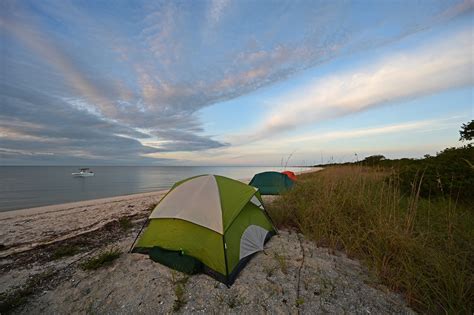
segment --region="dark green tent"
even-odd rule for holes
[[[249,184],[254,187],[258,188],[261,195],[278,195],[286,191],[292,187],[294,183],[286,174],[279,173],[279,172],[270,171],[257,174],[253,177]]]

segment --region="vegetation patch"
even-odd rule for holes
[[[65,257],[72,256],[80,252],[80,248],[77,246],[73,245],[69,245],[65,244],[67,245],[61,246],[55,249],[52,255],[52,258],[55,260]]]
[[[285,257],[285,256],[279,254],[275,252],[274,255],[274,259],[277,261],[281,271],[282,271],[283,274],[287,274],[288,272],[287,263]]]
[[[130,218],[128,217],[120,217],[118,221],[121,228],[121,229],[126,231],[127,230],[131,229],[133,226],[133,224]]]
[[[174,271],[172,271],[172,281],[174,285],[174,291],[176,298],[174,301],[173,306],[173,310],[174,312],[178,312],[186,303],[187,302],[185,296],[186,291],[185,290],[186,284],[190,277],[186,276],[185,276],[181,278],[178,277],[178,273]]]
[[[237,293],[229,293],[229,295],[224,295],[222,294],[218,295],[218,298],[220,303],[224,303],[231,309],[233,309],[243,304],[244,304],[245,300],[243,297],[239,297]]]
[[[98,255],[98,256],[91,258],[80,264],[80,267],[84,270],[95,270],[104,266],[109,265],[115,260],[120,257],[122,253],[119,249],[113,248],[111,249],[103,252]]]
[[[35,275],[29,278],[27,282],[23,285],[17,288],[12,289],[2,293],[0,293],[0,314],[7,314],[11,313],[14,309],[22,305],[26,302],[28,298],[36,292],[37,288],[41,286],[45,282],[50,280],[54,276],[55,272],[49,270],[40,274]]]
[[[273,276],[275,271],[275,267],[271,266],[264,266],[264,268],[263,269],[267,277],[271,277]]]
[[[296,298],[295,305],[298,307],[304,304],[304,299],[302,298],[298,298],[297,300]]]
[[[267,209],[276,225],[280,227],[295,227],[308,238],[314,240],[318,245],[344,251],[351,257],[355,257],[363,261],[383,283],[395,290],[403,293],[411,306],[416,310],[425,313],[472,313],[474,306],[474,288],[473,284],[474,264],[474,215],[472,204],[457,201],[459,194],[452,195],[448,193],[431,198],[421,193],[424,177],[420,176],[414,179],[412,187],[407,193],[402,187],[402,181],[393,168],[356,166],[348,166],[330,167],[320,172],[301,175],[295,188],[268,205]],[[283,261],[275,255],[277,261]]]
[[[237,294],[230,294],[226,300],[226,302],[227,306],[231,309],[233,309],[243,304],[243,299],[239,298]]]

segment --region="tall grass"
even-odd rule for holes
[[[356,166],[350,167],[331,167],[320,172],[302,175],[294,189],[268,206],[271,217],[279,227],[295,227],[319,245],[345,251],[350,256],[360,259],[377,275],[381,282],[393,289],[403,293],[411,306],[418,311],[432,313],[471,313],[474,309],[474,217],[472,206],[456,204],[456,200],[447,196],[433,200],[420,198],[419,189],[423,179],[421,175],[413,182],[411,194],[402,194],[397,175],[385,170]]]

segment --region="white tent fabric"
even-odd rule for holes
[[[240,246],[240,250],[239,259],[244,258],[256,252],[264,250],[264,244],[268,231],[260,226],[254,225],[250,225],[244,232],[241,239]]]
[[[185,182],[174,189],[159,203],[150,216],[150,219],[157,218],[175,218],[185,220],[202,226],[210,229],[218,233],[223,234],[223,223],[220,198],[218,186],[215,177],[211,175],[207,175],[194,178]]]
[[[258,198],[254,195],[251,199],[250,202],[262,209],[264,209],[263,205],[262,204]]]

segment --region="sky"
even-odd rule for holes
[[[354,161],[373,154],[382,154],[390,158],[410,157],[417,158],[459,145],[459,127],[474,118],[474,0],[372,1],[233,1],[227,0],[199,1],[69,1],[65,0],[23,1],[2,0],[0,7],[0,165],[274,165],[309,165],[332,162]]]

